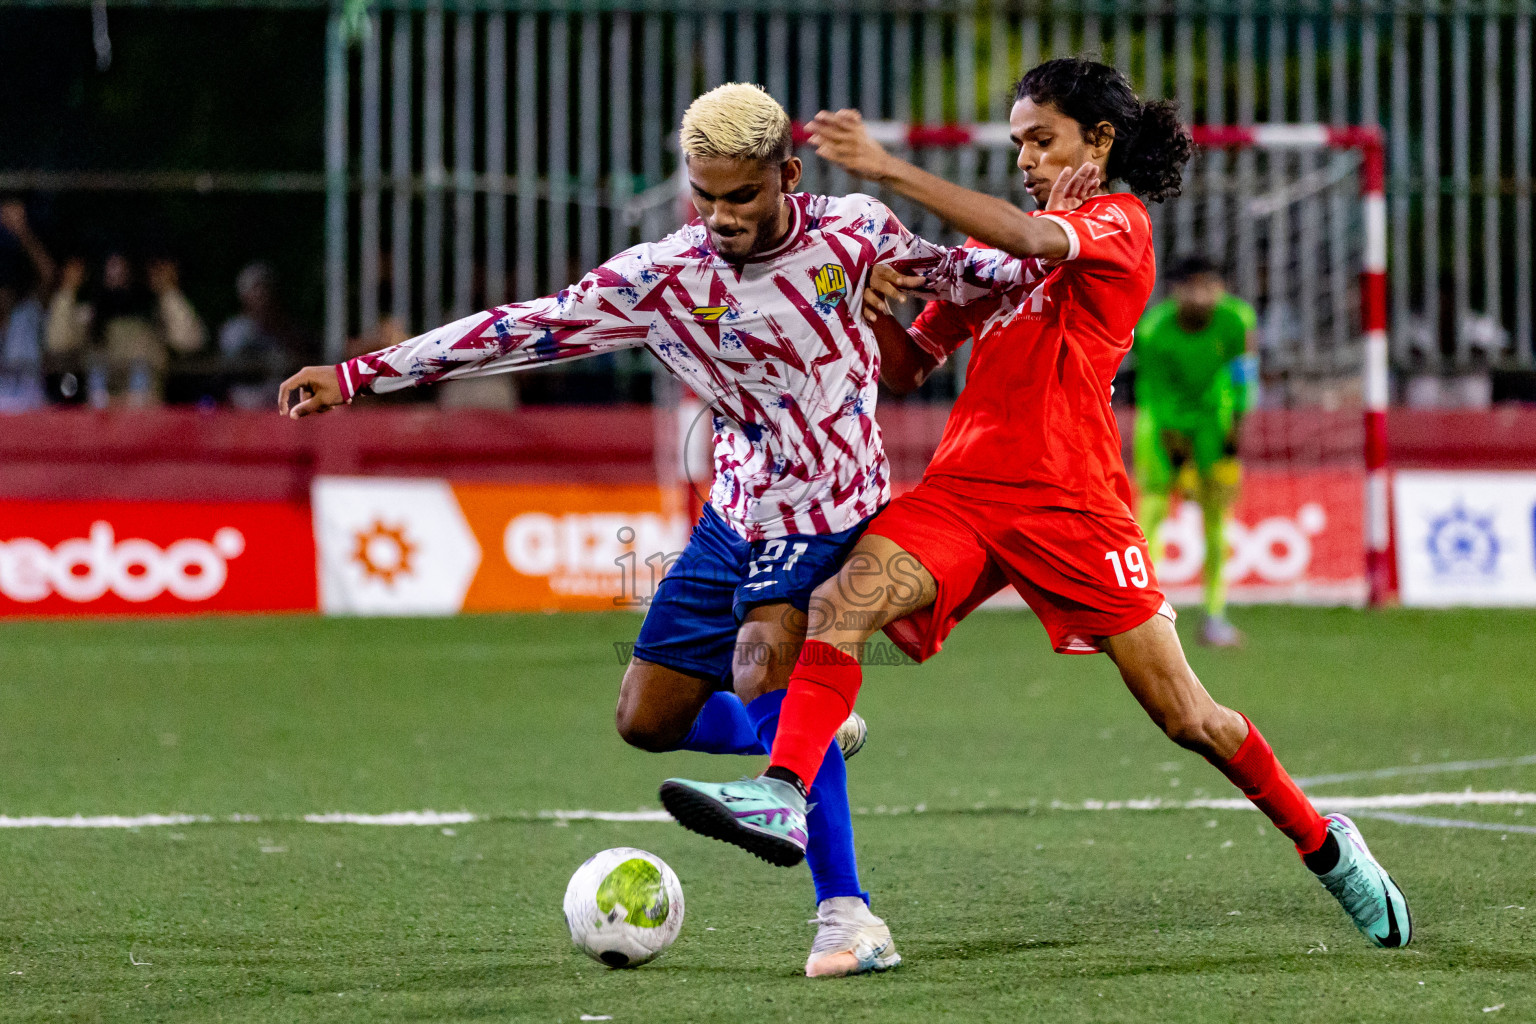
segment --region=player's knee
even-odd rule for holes
[[[649,752],[663,752],[676,749],[682,737],[677,735],[676,728],[621,703],[616,711],[616,727],[621,738],[630,745]]]
[[[788,674],[794,663],[789,660],[782,668],[775,670],[778,663],[738,658],[733,667],[732,683],[734,691],[743,704],[748,704],[770,690],[784,687]],[[772,683],[777,678],[777,687]]]
[[[1217,734],[1220,724],[1212,714],[1191,709],[1181,709],[1165,716],[1160,723],[1166,735],[1177,745],[1203,756],[1210,756],[1217,748]]]
[[[817,586],[809,599],[806,614],[805,633],[806,639],[825,639],[826,634],[837,629],[846,611],[845,588],[840,575],[835,575]]]

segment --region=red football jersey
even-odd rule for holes
[[[1132,332],[1149,299],[1156,273],[1149,217],[1141,201],[1128,193],[1095,196],[1071,213],[1037,214],[1062,225],[1069,237],[1069,256],[1057,262],[1035,262],[1024,283],[1002,296],[960,307],[944,301],[929,302],[909,333],[935,366],[967,339],[975,338],[965,386],[954,406],[924,479],[941,478],[949,488],[987,500],[1131,517],[1131,493],[1121,456],[1121,440],[1110,403],[1112,379],[1132,344]]]

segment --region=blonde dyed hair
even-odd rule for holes
[[[719,157],[767,161],[781,163],[791,156],[793,148],[793,128],[787,112],[770,94],[753,83],[727,83],[697,97],[684,112],[679,136],[682,152],[688,157]]]

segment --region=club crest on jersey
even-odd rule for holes
[[[845,271],[840,264],[830,263],[817,268],[813,282],[817,293],[818,303],[831,305],[845,298],[848,292],[848,284]]]
[[[717,322],[728,310],[729,306],[702,306],[693,308],[691,312],[697,319],[709,322]]]
[[[1096,241],[1109,236],[1130,230],[1130,223],[1123,211],[1114,206],[1108,206],[1084,219],[1090,238]]]

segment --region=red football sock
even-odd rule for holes
[[[851,711],[862,682],[862,669],[855,658],[822,641],[812,639],[806,641],[793,672],[780,710],[778,726],[771,752],[770,765],[790,770],[810,789],[834,735]]]
[[[1244,717],[1250,732],[1233,757],[1224,764],[1212,762],[1235,785],[1294,843],[1301,854],[1309,854],[1321,847],[1327,835],[1327,824],[1276,758],[1271,747],[1251,722]]]

